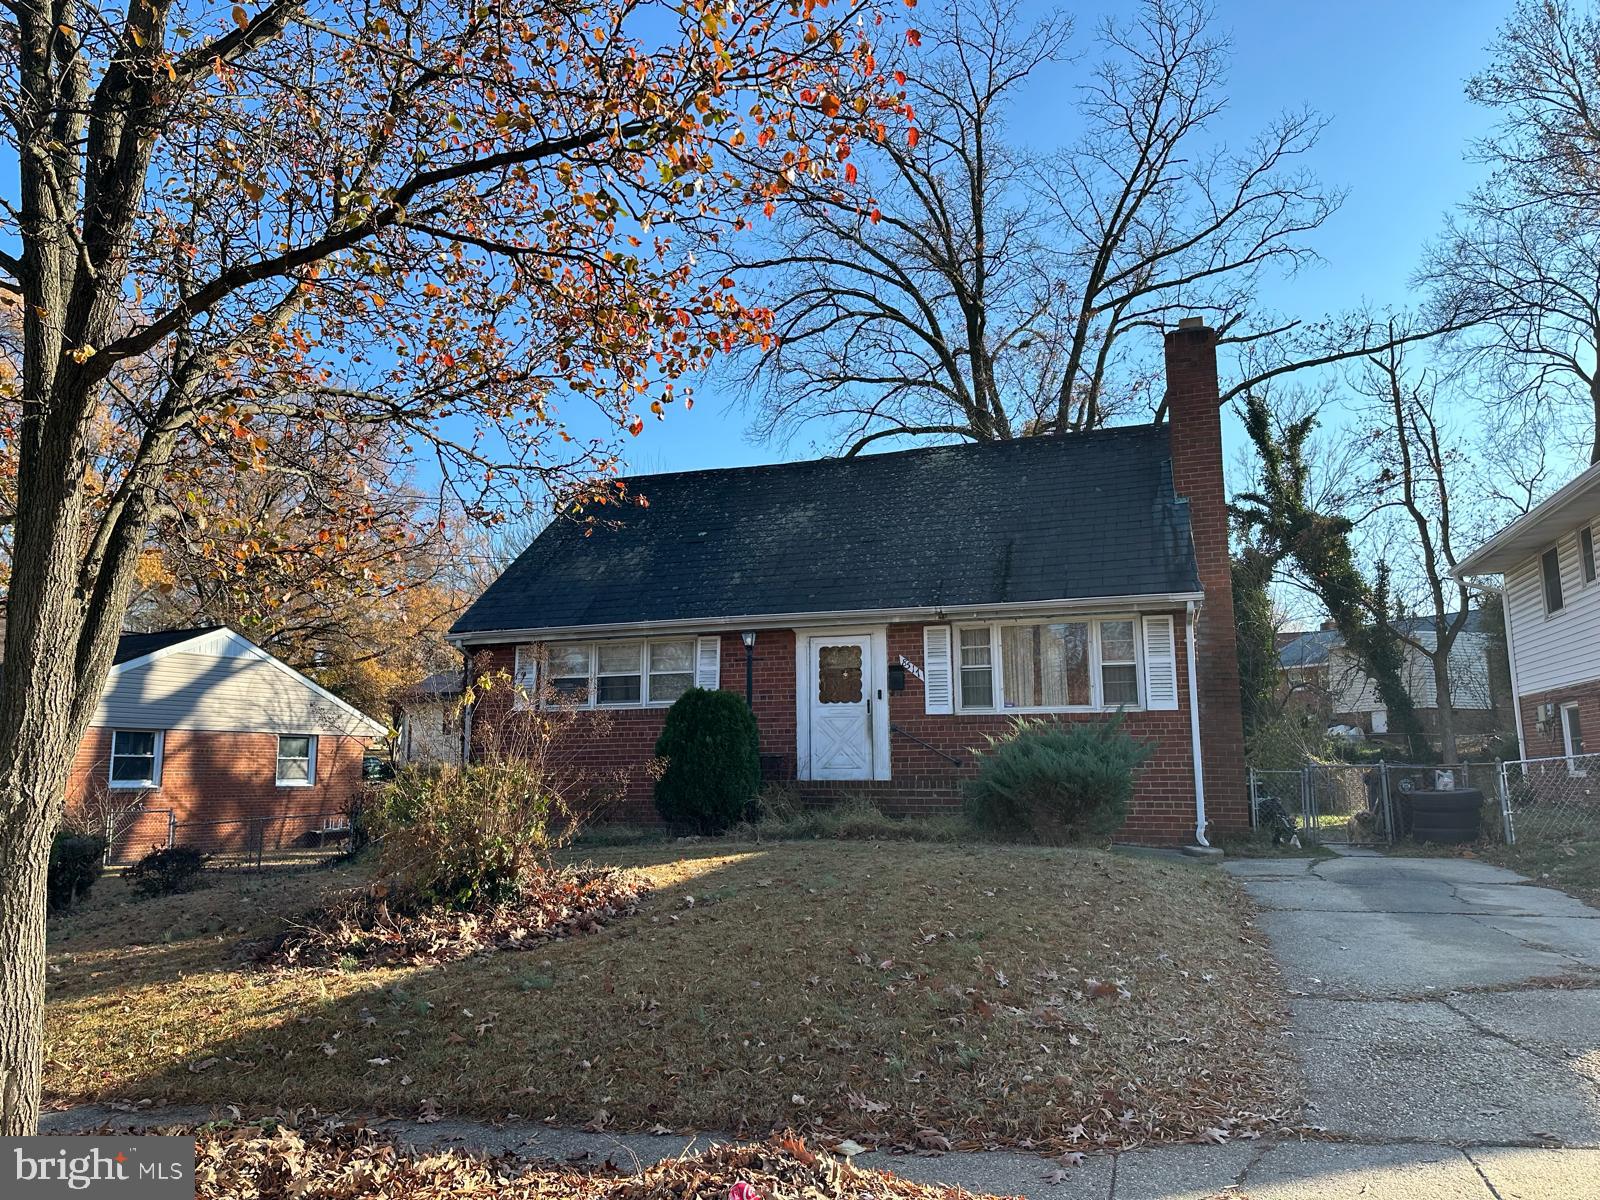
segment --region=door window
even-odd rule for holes
[[[817,675],[817,699],[820,704],[859,704],[863,697],[863,654],[860,645],[823,645],[818,648]]]

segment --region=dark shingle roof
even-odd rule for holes
[[[457,669],[433,673],[399,692],[400,698],[412,700],[433,700],[458,696],[463,692],[463,669]]]
[[[1167,426],[1137,426],[1055,437],[1038,437],[756,467],[635,477],[628,486],[649,505],[601,511],[616,523],[590,529],[561,518],[551,524],[454,625],[455,634],[779,614],[994,604],[1199,591],[1186,503],[1173,496]]]
[[[115,664],[124,663],[220,629],[220,625],[167,630],[156,632],[123,634],[119,639],[114,659]]]
[[[1336,630],[1314,630],[1301,635],[1280,648],[1280,664],[1284,669],[1325,665],[1331,650],[1343,644],[1343,636]],[[1433,617],[1414,617],[1396,621],[1396,628],[1405,633],[1412,634],[1433,629],[1436,623]],[[1483,632],[1489,628],[1489,623],[1482,609],[1470,609],[1461,632],[1476,633]],[[1445,622],[1447,626],[1454,621],[1457,614],[1446,614]]]

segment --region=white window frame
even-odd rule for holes
[[[1580,528],[1578,532],[1578,562],[1581,587],[1588,587],[1600,580],[1600,563],[1595,544],[1595,525],[1589,525]],[[1591,574],[1591,568],[1595,568],[1595,573]]]
[[[1063,713],[1143,712],[1147,701],[1143,641],[1138,613],[1098,613],[1093,615],[1069,615],[1028,617],[984,622],[959,622],[952,626],[952,671],[957,713],[1015,715]],[[1009,707],[1005,705],[1004,672],[1001,632],[1003,628],[1057,623],[1087,623],[1089,627],[1088,659],[1090,700],[1082,705]],[[1100,627],[1103,622],[1131,622],[1134,627],[1134,673],[1138,699],[1136,703],[1108,704],[1104,702]],[[995,703],[991,706],[968,706],[965,700],[959,652],[961,630],[982,627],[990,629],[991,665]]]
[[[518,644],[514,649],[513,668],[513,710],[518,711],[528,711],[533,705],[539,683],[540,669],[539,646],[531,644]],[[448,704],[444,708],[448,713]]]
[[[107,774],[109,788],[119,790],[160,790],[163,766],[164,731],[147,729],[112,729]],[[152,778],[147,780],[119,780],[115,778],[115,763],[119,756],[116,749],[116,739],[119,734],[148,734],[153,736]],[[126,755],[122,757],[145,757],[142,755]]]
[[[301,788],[314,786],[317,781],[318,735],[310,733],[289,733],[277,735],[277,744],[275,758],[275,786],[282,788]],[[284,758],[282,751],[282,742],[285,737],[298,738],[306,738],[308,743],[307,764],[307,776],[306,780],[286,779],[281,776],[281,764]],[[299,756],[294,756],[297,761]]]
[[[1562,571],[1559,543],[1540,552],[1538,560],[1538,576],[1541,599],[1546,617],[1554,617],[1566,609],[1565,584]],[[1548,582],[1545,573],[1545,560],[1551,553],[1555,555],[1557,589],[1560,593],[1561,605],[1551,609]]]
[[[586,648],[588,657],[587,692],[584,702],[556,701],[559,706],[587,709],[621,710],[669,707],[677,697],[655,701],[651,695],[651,677],[672,674],[689,676],[689,687],[697,686],[698,639],[691,634],[682,636],[551,642],[538,644],[541,664],[549,682],[557,678],[549,671],[549,653],[559,647],[563,649]],[[610,647],[631,646],[637,650],[640,682],[640,700],[634,701],[601,703],[598,698],[599,669],[599,648],[603,645]],[[689,668],[683,672],[650,671],[650,652],[652,647],[666,643],[686,643],[689,648]],[[608,677],[625,677],[626,673],[608,672]],[[528,647],[518,646],[518,656]]]
[[[1568,771],[1573,776],[1585,776],[1587,772],[1579,761],[1586,756],[1582,749],[1574,747],[1568,720],[1568,713],[1577,713],[1581,724],[1581,712],[1579,703],[1575,702],[1561,703],[1558,709],[1563,749],[1568,762]]]

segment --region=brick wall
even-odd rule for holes
[[[164,733],[160,787],[136,792],[108,789],[111,730],[92,727],[78,748],[68,786],[68,811],[78,817],[100,811],[102,803],[141,803],[143,811],[130,817],[116,848],[118,858],[130,859],[167,842],[170,814],[179,824],[177,840],[209,850],[241,850],[249,846],[255,829],[263,831],[267,850],[299,844],[324,815],[346,812],[361,784],[366,738],[325,734],[318,737],[315,785],[308,787],[279,787],[276,783],[276,734],[171,730]]]
[[[809,803],[831,803],[850,797],[867,797],[895,815],[927,815],[954,810],[962,803],[962,782],[976,772],[974,753],[984,747],[987,736],[1005,731],[1014,718],[1001,714],[927,715],[922,682],[908,671],[905,691],[889,694],[890,739],[891,779],[883,781],[806,781],[795,786]],[[582,790],[603,790],[614,780],[616,797],[605,815],[631,823],[656,824],[650,765],[664,718],[663,709],[622,709],[573,717],[554,756],[570,779],[581,781]],[[1193,840],[1194,798],[1183,618],[1176,616],[1180,706],[1177,711],[1129,713],[1124,727],[1135,737],[1156,742],[1157,752],[1138,776],[1132,809],[1121,838],[1163,844]],[[758,636],[755,651],[755,705],[762,753],[769,778],[793,779],[795,772],[797,702],[794,631],[765,629]],[[473,713],[474,756],[498,745],[515,745],[531,718],[511,710],[508,691],[489,688]],[[920,665],[923,660],[923,624],[903,623],[888,626],[887,661],[904,657]],[[736,632],[722,635],[721,687],[742,695],[745,688],[744,649]],[[510,672],[515,647],[495,646],[474,655],[475,673]],[[1050,718],[1064,722],[1104,719],[1102,714],[1063,714]],[[961,760],[953,765],[936,751]]]
[[[1181,327],[1166,334],[1165,351],[1173,478],[1176,494],[1188,500],[1197,563],[1205,601],[1200,618],[1197,649],[1201,736],[1208,819],[1216,829],[1240,829],[1248,825],[1248,805],[1228,536],[1227,496],[1224,476],[1215,331],[1198,325]]]
[[[1576,703],[1579,707],[1580,722],[1586,752],[1590,754],[1600,753],[1600,679],[1559,689],[1521,696],[1522,734],[1522,753],[1524,758],[1541,758],[1563,756],[1566,752],[1563,734],[1561,706]],[[1540,731],[1537,724],[1538,707],[1545,703],[1554,704],[1556,712],[1546,731]]]

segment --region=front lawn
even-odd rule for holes
[[[1485,860],[1529,876],[1535,883],[1560,889],[1594,906],[1600,906],[1600,835],[1587,837],[1535,839],[1526,837],[1513,846],[1497,844],[1484,849],[1481,854]]]
[[[1242,1133],[1297,1103],[1295,1078],[1279,1043],[1282,1003],[1270,962],[1234,884],[1210,869],[1085,851],[851,842],[643,846],[585,853],[641,871],[651,887],[638,912],[592,935],[427,967],[265,969],[239,956],[240,942],[269,934],[330,891],[360,882],[354,868],[221,876],[191,896],[134,901],[119,879],[103,880],[84,909],[52,923],[46,1088],[53,1103],[117,1099],[238,1105],[245,1112],[304,1106],[428,1117],[440,1112],[533,1118],[607,1129],[693,1128],[762,1135],[778,1127],[869,1144],[1079,1146]]]

